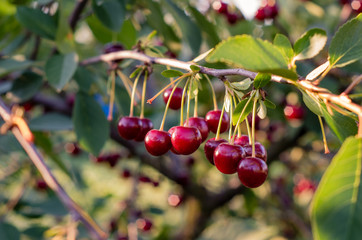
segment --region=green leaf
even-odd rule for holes
[[[102,109],[94,99],[90,96],[82,92],[78,92],[76,98],[75,105],[73,111],[73,119],[74,129],[81,147],[90,152],[97,157],[109,136],[110,131],[110,127],[105,115]]]
[[[63,54],[73,52],[75,51],[75,46],[74,35],[69,24],[68,19],[69,17],[72,13],[74,5],[74,1],[60,1],[59,4],[57,12],[58,27],[56,30],[56,35],[55,39],[58,52],[63,53]]]
[[[46,230],[48,230],[48,227],[46,227],[38,225],[34,225],[28,228],[21,232],[25,235],[32,240],[36,240],[44,238],[43,237],[43,235]]]
[[[30,129],[36,131],[53,131],[72,130],[73,128],[73,124],[70,118],[67,116],[57,113],[48,113],[32,119],[31,121],[30,119],[29,125]]]
[[[123,25],[122,26],[120,34],[118,34],[118,38],[117,38],[120,42],[124,44],[127,49],[130,49],[136,44],[137,40],[137,32],[135,28],[132,23],[132,21],[128,19],[129,20],[124,21]]]
[[[74,77],[74,79],[77,83],[79,87],[82,91],[88,92],[90,90],[92,83],[96,82],[96,79],[94,73],[91,72],[84,67],[80,66],[81,67],[78,67],[73,77]]]
[[[11,91],[13,95],[17,98],[17,102],[23,102],[28,100],[34,96],[39,90],[41,87],[43,82],[41,76],[31,72],[27,72],[15,80],[10,91]]]
[[[319,100],[314,97],[307,94],[306,92],[302,91],[301,91],[303,96],[303,100],[305,104],[309,109],[310,110],[317,115],[321,116],[323,115],[322,111],[321,107],[322,108],[320,103]]]
[[[238,82],[232,82],[230,83],[231,87],[235,90],[241,90],[239,91],[246,90],[250,87],[250,86],[252,83],[251,79],[249,78],[247,78],[243,80]]]
[[[24,61],[19,61],[14,59],[8,58],[9,59],[4,59],[0,60],[0,76],[5,75],[12,72],[25,69],[31,66],[34,63],[31,61],[26,60]]]
[[[252,112],[253,106],[253,101],[249,101],[248,105],[247,103],[249,99],[244,99],[240,102],[239,102],[235,109],[233,113],[232,119],[233,121],[233,125],[236,125],[243,109],[245,108],[244,112],[241,118],[240,123],[244,121],[247,116]]]
[[[290,42],[288,38],[285,35],[281,34],[276,34],[275,38],[274,39],[273,44],[280,50],[287,61],[289,63],[293,57],[294,56],[294,52]]]
[[[102,23],[104,26],[115,32],[119,32],[123,24],[125,16],[125,10],[124,6],[121,1],[115,0],[111,0],[97,1],[93,0],[93,2],[92,7],[94,12],[97,17]]]
[[[331,66],[338,67],[342,67],[346,65],[350,64],[356,61],[362,57],[362,14],[359,15],[345,24],[341,27],[339,29],[333,38],[330,45],[329,50],[329,61]]]
[[[269,83],[271,79],[271,75],[269,74],[262,73],[258,73],[255,78],[253,84],[255,88],[256,89],[257,89],[261,88],[265,86]]]
[[[53,17],[44,13],[39,9],[33,9],[26,7],[18,7],[17,10],[16,16],[20,23],[28,29],[42,37],[47,38],[53,40],[55,39],[56,29],[57,29],[57,25]]]
[[[264,103],[267,108],[274,109],[276,108],[276,106],[273,102],[268,99],[265,98],[264,101]]]
[[[191,21],[190,17],[186,15],[184,11],[182,10],[175,4],[171,1],[170,0],[166,0],[170,12],[175,19],[181,30],[184,41],[187,42],[191,49],[194,55],[198,55],[199,53],[202,41],[202,37],[200,31],[200,30],[196,24],[192,21]]]
[[[19,240],[20,240],[20,233],[18,229],[14,226],[8,223],[4,222],[0,222],[0,239]]]
[[[91,15],[86,19],[87,23],[93,34],[96,39],[100,42],[104,44],[107,43],[112,42],[114,33],[103,25],[99,20],[98,18],[93,15]]]
[[[190,68],[193,72],[199,72],[200,71],[200,67],[196,65],[191,65]]]
[[[317,55],[324,47],[327,41],[327,36],[325,31],[321,29],[315,28],[310,30],[305,33],[295,42],[294,47],[295,55],[294,60],[299,60],[308,59],[313,57]]]
[[[139,67],[133,71],[130,75],[129,77],[132,78],[136,77],[137,74],[142,70],[144,69],[141,67]]]
[[[291,79],[297,79],[297,75],[294,71],[288,70],[288,63],[287,61],[277,47],[268,42],[245,35],[232,37],[224,41],[217,45],[214,51],[212,51],[206,59],[209,62],[217,62],[219,61],[249,70],[254,71],[274,74]]]
[[[171,70],[166,70],[161,73],[164,77],[169,78],[178,77],[183,75],[185,73],[180,72],[182,71],[175,70],[169,69]]]
[[[68,53],[70,54],[62,55],[55,55],[50,58],[47,62],[45,66],[45,70],[46,76],[50,84],[59,91],[64,87],[67,82],[71,79],[77,67],[77,55],[74,53]]]
[[[360,239],[362,235],[362,229],[360,224],[362,221],[362,187],[361,183],[362,165],[362,138],[350,137],[343,144],[338,153],[333,159],[330,165],[327,169],[322,178],[313,200],[312,209],[312,226],[314,239],[319,240],[324,240],[334,239],[345,240]]]

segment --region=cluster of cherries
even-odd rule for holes
[[[217,13],[221,14],[225,16],[229,24],[234,24],[239,20],[239,16],[235,13],[230,13],[228,9],[228,4],[225,3],[221,1],[218,1],[213,4],[214,9],[218,12]]]
[[[271,1],[268,0],[264,1],[263,1],[261,6],[257,11],[254,18],[260,21],[264,21],[266,19],[275,19],[277,16],[279,11],[277,3],[275,1]]]

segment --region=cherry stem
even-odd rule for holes
[[[209,77],[207,77],[209,76],[205,74],[204,76],[205,76],[208,81],[209,84],[212,91],[213,100],[214,106],[214,110],[217,110],[218,109],[216,97],[215,91],[211,81]]]
[[[253,109],[252,116],[252,139],[251,137],[252,145],[252,157],[255,157],[255,120],[256,110],[256,106],[258,99],[257,97],[254,97]]]
[[[237,130],[238,128],[238,132],[237,136],[240,137],[241,137],[241,128],[240,124],[238,125],[236,125]],[[234,100],[235,110],[237,106],[237,103],[235,95],[233,95],[233,102]],[[235,133],[234,134],[235,136]]]
[[[225,100],[224,102],[221,113],[219,120],[217,131],[216,135],[215,140],[219,140],[220,138],[220,132],[222,121],[223,116],[225,108]]]
[[[187,91],[187,87],[190,81],[190,79],[189,77],[185,84],[183,91],[181,102],[181,106],[180,121],[180,126],[183,126],[183,114],[184,102],[185,94]]]
[[[230,143],[232,138],[233,140],[235,137],[235,135],[233,139],[232,135],[233,123],[233,102],[231,98],[232,98],[230,93],[228,93],[229,100],[230,104],[229,111],[230,124],[229,133],[229,141]]]
[[[325,151],[325,155],[326,154],[330,153],[327,143],[326,137],[324,129],[323,122],[321,116],[318,115],[318,117],[321,128],[323,139],[324,147]]]
[[[142,97],[141,104],[141,112],[140,117],[141,119],[144,118],[144,104],[145,100],[146,88],[148,77],[148,72],[146,69],[143,81]]]
[[[198,112],[197,114],[198,110],[198,90],[196,95],[195,93],[194,99],[195,97],[194,108],[194,117],[198,117]]]
[[[169,108],[170,103],[175,90],[181,81],[180,81],[178,82],[177,82],[175,86],[173,88],[171,92],[168,100],[166,105],[163,117],[160,127],[160,129],[158,130],[163,131],[166,117],[167,113],[167,112]]]
[[[117,70],[117,74],[122,81],[123,84],[126,89],[126,90],[130,97],[131,97],[131,88],[129,84],[126,79],[127,77],[119,70]]]
[[[110,76],[111,83],[110,96],[109,106],[109,110],[107,118],[108,121],[112,121],[113,115],[114,100],[115,94],[115,71],[111,71]]]
[[[174,80],[166,86],[164,88],[151,98],[147,100],[147,103],[151,104],[154,100],[168,88],[178,81],[186,77],[191,75],[191,73],[187,73]]]
[[[132,93],[130,107],[130,115],[128,116],[133,117],[134,105],[134,101],[136,89],[139,79],[143,71],[140,71],[135,79],[132,91]]]
[[[187,115],[186,122],[186,126],[188,126],[189,118],[190,106],[191,94],[192,86],[194,79],[192,76],[190,83],[189,84],[188,90],[187,109]]]
[[[250,146],[252,144],[251,139],[251,132],[249,123],[247,119],[246,118],[246,122],[245,120],[248,135],[249,141]]]

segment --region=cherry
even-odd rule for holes
[[[180,154],[187,155],[192,153],[196,151],[200,145],[202,141],[202,137],[200,132],[197,128],[193,127],[177,126],[173,131],[171,138],[172,145],[176,151],[176,152]]]
[[[170,108],[174,110],[176,110],[180,109],[181,105],[183,90],[182,88],[176,87],[176,88],[172,96],[172,98],[170,102],[169,107]],[[164,101],[167,105],[168,100],[173,89],[174,88],[169,88],[164,91],[163,96]]]
[[[106,54],[110,53],[124,50],[124,48],[122,44],[116,43],[109,43],[105,45],[103,51]],[[118,63],[122,61],[122,59],[117,60],[113,61]]]
[[[145,137],[145,146],[148,152],[153,155],[155,156],[159,156],[164,154],[170,150],[172,146],[171,139],[171,137],[169,133],[165,131],[157,130],[153,129],[148,132]]]
[[[238,165],[241,159],[245,157],[245,153],[244,150],[241,146],[237,145],[232,145],[227,143],[223,143],[218,146],[217,147],[214,152],[214,162],[217,169],[221,172],[225,174],[232,174],[236,172],[238,167]]]
[[[147,183],[151,183],[152,181],[148,176],[142,175],[141,176],[140,175],[138,179],[140,182]]]
[[[186,125],[186,121],[184,125],[184,126],[193,127],[197,128],[200,132],[202,137],[202,142],[207,139],[209,132],[209,130],[208,125],[204,118],[198,117],[192,117],[188,119],[188,125]]]
[[[222,139],[215,140],[215,138],[211,138],[205,143],[204,150],[206,156],[209,162],[214,165],[214,152],[218,145],[222,143],[227,143],[227,140],[223,139]]]
[[[237,14],[233,13],[229,13],[225,16],[227,16],[227,20],[229,24],[233,25],[234,24],[238,21],[239,18]]]
[[[239,180],[240,180],[242,184],[249,188],[254,188],[258,187],[265,182],[266,178],[268,174],[268,168],[266,164],[262,159],[255,157],[248,157],[241,159],[237,169]]]
[[[137,223],[137,228],[145,232],[149,231],[150,230],[151,230],[153,224],[152,223],[149,219],[143,218],[139,218],[138,220],[137,218],[136,225]]]
[[[138,135],[140,132],[142,123],[139,117],[123,117],[119,120],[118,125],[118,131],[121,137],[122,137],[128,140],[135,139]]]
[[[170,194],[168,197],[168,204],[173,207],[177,207],[182,203],[184,199],[183,200],[183,196],[176,194]]]
[[[36,189],[43,191],[48,189],[48,186],[46,182],[42,179],[37,179],[36,182]]]
[[[264,21],[266,17],[265,15],[264,8],[259,8],[256,13],[254,18],[260,21]]]
[[[124,169],[121,174],[121,175],[123,178],[127,178],[131,177],[131,173],[130,170],[126,169]]]
[[[112,154],[106,155],[106,160],[110,166],[111,167],[113,168],[117,163],[119,159],[122,156],[118,153],[114,153]]]
[[[234,143],[235,145],[244,146],[248,144],[249,144],[249,137],[246,135],[241,135],[240,137],[236,137],[234,141]]]
[[[142,140],[143,142],[146,135],[149,131],[153,129],[153,124],[151,120],[147,118],[142,118],[140,119],[141,123],[141,127],[140,131],[138,135],[135,139],[135,140],[141,142]]]
[[[303,119],[304,115],[304,109],[302,107],[294,105],[287,105],[284,109],[284,113],[285,115],[288,120],[299,120]]]
[[[341,5],[350,4],[351,2],[351,0],[339,0],[339,1]]]
[[[311,191],[313,193],[315,192],[317,187],[315,183],[308,179],[304,178],[300,179],[293,189],[294,194],[297,195],[298,195],[306,191]]]
[[[65,146],[65,151],[71,155],[76,156],[80,154],[81,153],[81,149],[79,147],[77,143],[67,143]]]
[[[170,128],[168,131],[171,137],[172,137],[172,135],[175,130],[177,126],[173,126],[175,127]],[[171,148],[171,152],[173,152],[173,153],[178,155],[181,153],[178,153],[176,149],[172,146]]]
[[[267,153],[265,148],[261,143],[257,142],[255,142],[255,155],[256,157],[264,160],[265,161],[267,161]],[[252,155],[252,145],[248,143],[249,144],[244,145],[243,147],[245,151],[247,157],[251,157]]]
[[[356,13],[358,14],[362,12],[362,0],[353,0],[351,3],[352,10]]]
[[[266,19],[275,19],[275,18],[278,14],[279,11],[278,8],[277,4],[273,4],[275,5],[267,5],[259,8],[256,13],[255,18],[256,19],[262,21]]]
[[[218,8],[216,9],[219,14],[227,14],[228,12],[228,4],[225,3],[221,1],[217,4],[219,5],[217,6]]]
[[[205,119],[208,125],[210,131],[211,131],[216,134],[218,126],[220,117],[221,115],[221,110],[213,110],[211,111],[210,111],[206,114]],[[229,128],[229,116],[224,112],[222,119],[220,130],[220,133],[222,133],[228,130]]]

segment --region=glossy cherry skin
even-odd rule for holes
[[[170,109],[176,110],[180,109],[182,100],[183,89],[178,87],[177,87],[174,92],[171,99],[169,106]],[[166,105],[167,103],[169,98],[173,89],[174,88],[169,88],[165,90],[163,94],[163,99],[165,103]]]
[[[264,160],[265,161],[267,161],[267,153],[265,148],[261,143],[257,142],[255,142],[255,157],[257,157]],[[244,149],[247,157],[251,157],[252,155],[252,146],[251,144],[247,144],[243,146]]]
[[[238,166],[237,170],[239,179],[243,185],[244,185],[249,188],[254,188],[258,187],[264,183],[267,177],[268,173],[268,168],[266,164],[262,159],[255,157],[246,157],[241,160]]]
[[[217,10],[218,13],[223,14],[227,14],[228,12],[228,4],[225,3],[221,1],[219,3],[220,5],[218,9]]]
[[[228,23],[232,25],[236,23],[237,22],[239,18],[237,14],[233,13],[228,13],[227,15],[227,19]]]
[[[145,137],[145,146],[147,151],[152,155],[156,156],[160,156],[164,154],[170,150],[172,146],[171,141],[171,137],[169,133],[165,131],[162,131],[153,129],[148,132]]]
[[[223,139],[221,139],[215,140],[215,138],[211,138],[205,143],[204,150],[206,156],[209,162],[214,165],[214,152],[217,147],[218,146],[222,143],[227,143],[227,140]]]
[[[218,126],[220,117],[221,115],[221,110],[213,110],[211,111],[210,111],[206,114],[205,119],[208,125],[210,131],[211,131],[216,134]],[[229,122],[230,120],[228,115],[224,112],[222,119],[221,127],[220,129],[220,133],[222,133],[228,130],[229,128]]]
[[[172,137],[173,132],[176,130],[177,126],[173,126],[175,127],[170,128],[168,131],[171,137]],[[173,152],[175,154],[179,155],[180,153],[179,154],[173,146],[171,148],[171,152]]]
[[[202,140],[201,134],[199,130],[194,127],[176,126],[171,136],[171,139],[172,145],[178,154],[187,155],[192,153],[196,151],[200,145]]]
[[[299,120],[303,119],[304,115],[304,109],[302,107],[294,105],[287,105],[284,109],[284,113],[286,118],[289,120]]]
[[[153,124],[151,120],[147,118],[142,118],[140,119],[141,123],[141,127],[140,131],[138,135],[135,139],[135,140],[141,142],[142,140],[143,142],[146,135],[149,131],[153,129]]]
[[[214,154],[214,163],[217,169],[221,172],[225,174],[232,174],[236,172],[240,161],[243,158],[245,158],[245,154],[244,150],[241,146],[237,145],[233,145],[226,143],[222,143],[215,149]]]
[[[118,131],[121,137],[122,137],[128,140],[135,139],[138,135],[140,132],[142,123],[139,117],[123,117],[119,120],[118,125]]]
[[[192,117],[190,118],[189,118],[187,122],[186,121],[184,125],[184,126],[193,127],[197,128],[200,132],[202,137],[202,142],[207,139],[209,133],[209,129],[207,123],[204,118],[198,117]],[[187,126],[186,124],[187,123]]]
[[[235,145],[244,146],[248,144],[249,144],[249,137],[246,135],[241,135],[240,137],[236,137],[234,143]]]
[[[153,222],[148,219],[145,218],[141,218],[136,221],[136,223],[138,228],[143,231],[146,232],[151,230],[153,224],[151,223]]]

